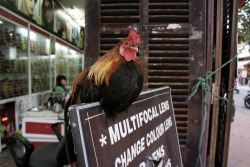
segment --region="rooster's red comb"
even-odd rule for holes
[[[131,30],[128,36],[131,40],[139,44],[140,43],[141,43],[140,35],[134,30]]]

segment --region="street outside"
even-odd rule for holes
[[[247,94],[247,91],[250,90],[250,87],[246,86],[238,86],[239,91],[240,90],[239,94],[238,94],[234,92],[234,100],[236,109],[235,114],[234,120],[231,125],[230,143],[229,150],[228,163],[228,167],[249,167],[250,165],[250,109],[247,109],[244,104],[244,98]]]

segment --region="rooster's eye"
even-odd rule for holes
[[[128,45],[128,42],[125,42],[125,45]]]

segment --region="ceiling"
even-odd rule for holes
[[[70,17],[71,16],[76,23],[82,27],[85,27],[85,0],[57,0],[65,9],[67,13],[68,13]]]

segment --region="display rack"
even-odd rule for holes
[[[67,67],[68,63],[67,61],[68,55],[68,48],[66,47],[67,45],[61,41],[57,39],[55,44],[56,48],[55,53],[55,59],[54,63],[55,67],[55,72],[54,74],[56,75],[54,77],[55,79],[57,75],[63,75],[67,77],[68,65]],[[56,84],[56,79],[54,80],[54,84]]]
[[[31,77],[32,89],[32,93],[33,93],[50,90],[50,57],[51,59],[50,50],[50,38],[40,35],[36,32],[34,31],[30,31],[30,50],[31,70]]]
[[[68,84],[71,85],[72,85],[74,80],[77,76],[82,70],[82,58],[83,60],[82,54],[81,54],[73,49],[73,48],[70,47],[69,51],[68,60]]]
[[[72,47],[71,46],[67,46],[67,44],[62,41],[58,39],[57,38],[55,45],[56,48],[55,52],[55,56],[53,56],[52,67],[54,63],[54,67],[52,71],[54,78],[58,75],[63,75],[67,77],[67,86],[71,86],[74,80],[81,71],[83,68],[82,62],[83,56],[83,54],[82,54],[77,51]]]
[[[28,29],[24,27],[16,25],[7,21],[0,17],[0,92],[1,90],[0,96],[0,100],[2,100],[14,97],[28,94],[28,49],[27,45],[28,45],[27,39],[28,35]]]
[[[83,52],[72,45],[68,43],[58,39],[52,34],[36,26],[32,23],[22,18],[10,11],[3,9],[0,5],[0,107],[11,105],[13,108],[11,109],[15,118],[15,129],[18,129],[20,120],[18,116],[20,111],[21,104],[25,105],[24,110],[36,106],[43,105],[42,96],[52,91],[52,88],[56,81],[56,75],[61,74],[65,75],[68,79],[68,85],[71,85],[74,79],[80,72],[83,68],[82,62]],[[55,49],[55,55],[53,54]],[[57,40],[52,40],[53,38]],[[1,141],[0,146],[1,148]]]
[[[0,15],[0,79],[0,105],[8,102],[12,102],[16,100],[16,97],[20,96],[29,95],[30,97],[30,104],[32,104],[32,99],[31,95],[36,95],[43,92],[52,91],[52,87],[56,82],[56,76],[60,74],[67,76],[67,85],[70,86],[73,82],[75,78],[83,68],[83,52],[68,43],[56,38],[55,43],[55,55],[51,55],[51,38],[53,35],[27,21],[19,19],[16,15],[12,14],[1,16],[2,12]]]

